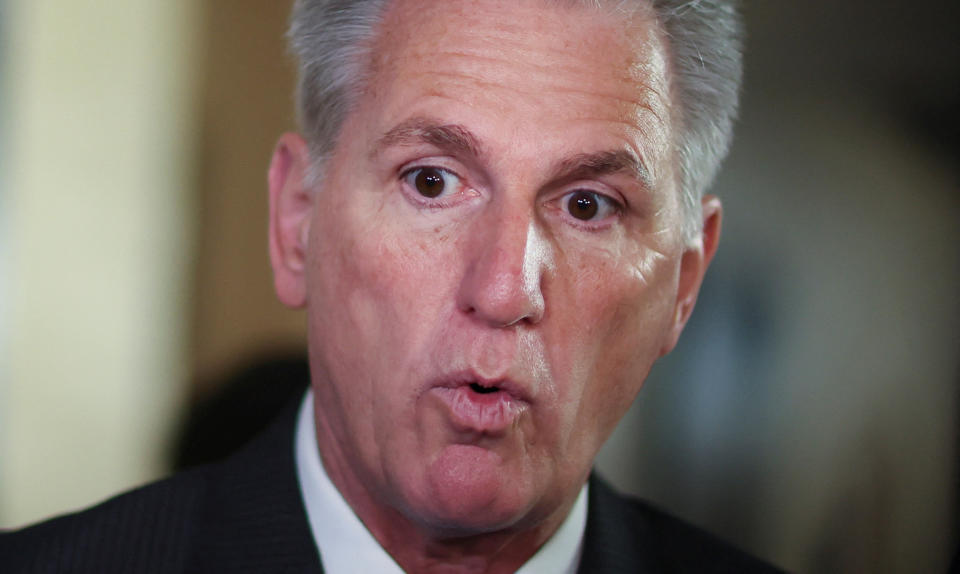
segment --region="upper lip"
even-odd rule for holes
[[[509,394],[512,398],[524,401],[529,403],[530,398],[529,393],[525,386],[515,380],[508,377],[484,377],[472,370],[465,370],[448,374],[440,378],[434,386],[445,388],[456,388],[474,383],[487,388],[494,387]]]

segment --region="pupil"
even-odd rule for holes
[[[444,189],[444,181],[442,176],[437,170],[431,169],[423,169],[417,175],[415,179],[415,184],[418,192],[422,195],[429,198],[434,198],[440,195]]]
[[[568,203],[569,212],[577,219],[586,220],[592,219],[597,214],[598,208],[598,203],[592,195],[586,192],[578,192],[572,195]]]

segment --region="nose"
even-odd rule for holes
[[[546,272],[550,264],[550,250],[540,233],[532,216],[521,214],[506,214],[500,211],[474,222],[474,229],[467,244],[467,267],[462,279],[458,295],[458,306],[462,311],[491,326],[502,327],[525,323],[536,324],[542,319],[545,311],[543,284]]]

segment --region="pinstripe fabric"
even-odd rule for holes
[[[271,428],[224,462],[208,465],[122,495],[80,513],[60,517],[18,532],[0,534],[0,574],[107,574],[118,573],[155,574],[187,573],[286,574],[323,574],[299,494],[293,458],[293,427],[298,400],[289,405]]]
[[[189,519],[198,500],[199,489],[190,486],[193,480],[186,476],[151,487],[145,496],[133,494],[108,501],[92,511],[47,522],[19,533],[0,536],[0,571],[6,573],[119,572],[163,573],[183,569],[186,545],[189,534]]]
[[[309,528],[296,477],[293,452],[294,420],[299,400],[292,403],[270,429],[225,461],[193,470],[114,498],[82,513],[61,517],[18,532],[0,534],[0,574],[103,574],[124,573],[149,574],[322,574],[320,560]],[[643,503],[620,496],[596,476],[591,481],[587,525],[580,574],[633,573],[765,573],[777,571],[725,545],[714,538]]]
[[[773,574],[781,571],[754,558],[730,546],[710,534],[665,513],[646,503],[619,495],[601,479],[595,475],[591,478],[587,526],[579,574],[605,573],[631,573]]]

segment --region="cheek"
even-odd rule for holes
[[[554,364],[559,365],[570,378],[565,388],[557,390],[566,404],[575,405],[569,414],[571,427],[596,429],[588,438],[598,447],[633,401],[659,352],[664,336],[668,332],[676,290],[676,258],[648,248],[630,256],[602,257],[571,263],[590,271],[571,275],[579,278],[562,290],[556,313],[560,338],[576,334],[572,344],[552,344],[553,349],[563,349],[562,355],[554,355]]]
[[[314,248],[308,285],[312,323],[322,323],[324,333],[336,333],[334,340],[323,343],[334,350],[331,360],[347,357],[355,358],[353,369],[385,368],[394,372],[405,367],[414,368],[409,363],[427,349],[436,335],[430,331],[452,301],[455,267],[451,265],[456,242],[430,229],[420,229],[394,216],[403,207],[390,204],[392,198],[387,193],[384,205],[361,208],[331,209],[318,219],[322,227],[312,238]],[[358,356],[361,349],[377,349],[378,361],[369,356]],[[329,213],[341,213],[340,217],[331,217]]]

